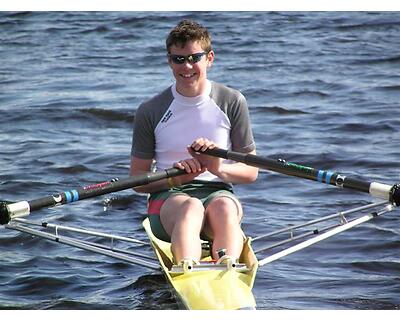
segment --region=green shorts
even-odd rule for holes
[[[162,225],[160,219],[160,210],[165,201],[172,195],[183,194],[199,199],[203,204],[205,209],[211,200],[222,195],[238,200],[235,196],[231,185],[222,182],[194,181],[192,183],[157,192],[151,194],[148,200],[148,216],[153,234],[158,238],[164,241],[170,242],[170,237]]]

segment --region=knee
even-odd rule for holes
[[[204,208],[202,203],[199,199],[195,198],[188,198],[183,202],[182,207],[187,210],[203,210]]]
[[[181,210],[181,213],[183,217],[191,218],[198,217],[202,219],[204,216],[204,208],[202,203],[199,199],[195,198],[189,198],[183,202]]]
[[[227,197],[218,197],[209,204],[207,208],[207,214],[211,219],[216,218],[219,220],[223,220],[227,222],[231,222],[235,223],[239,222],[242,218],[242,210],[241,206],[239,202],[231,198]]]

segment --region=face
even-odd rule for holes
[[[173,63],[173,59],[169,58],[168,61],[176,80],[176,88],[179,93],[185,96],[192,97],[202,94],[206,87],[207,73],[207,68],[211,67],[214,57],[214,52],[212,50],[207,54],[203,55],[198,63],[190,62],[186,59],[182,64]],[[200,42],[196,41],[197,42],[188,42],[183,48],[173,45],[170,49],[170,55],[176,55],[187,56],[193,54],[204,52],[203,48],[201,46]]]

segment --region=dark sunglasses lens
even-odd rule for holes
[[[204,53],[196,53],[198,54],[194,54],[188,57],[188,60],[193,63],[195,63],[199,62],[202,58],[202,55],[203,57]]]
[[[170,56],[173,63],[178,64],[183,64],[185,60],[185,57],[183,56],[176,55],[172,55]]]
[[[186,60],[190,63],[196,63],[198,62],[203,58],[201,57],[207,53],[203,52],[202,53],[198,53],[187,56],[187,57],[179,55],[175,55],[171,54],[170,57],[173,63],[178,64],[183,64],[185,61]]]

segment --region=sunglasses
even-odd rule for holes
[[[203,56],[207,54],[207,52],[199,52],[201,53],[196,53],[185,56],[182,55],[168,54],[168,56],[174,64],[182,64],[186,61],[191,64],[193,64],[197,63],[201,60]]]

